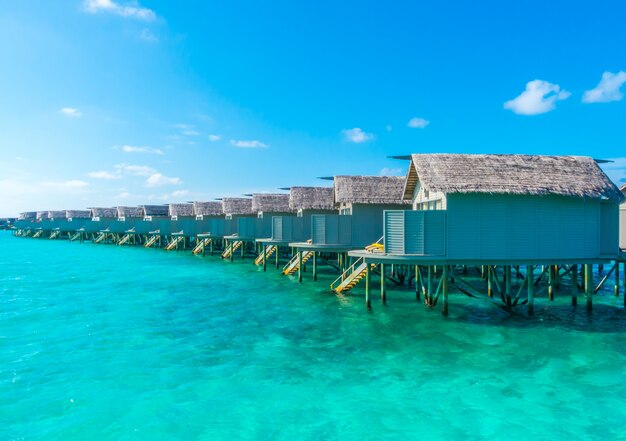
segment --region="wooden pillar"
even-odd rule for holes
[[[240,255],[242,260],[244,259],[246,243],[244,240],[241,244],[240,249]]]
[[[420,273],[420,269],[419,265],[415,265],[415,289],[416,301],[420,301],[421,297],[420,292],[421,292]]]
[[[615,260],[615,271],[614,288],[614,292],[615,296],[619,296],[620,286],[619,287],[620,282],[619,269],[619,260]]]
[[[555,282],[554,271],[554,266],[549,264],[548,269],[548,284],[549,282],[548,291],[548,299],[551,301],[555,300],[554,299],[554,286]]]
[[[593,293],[592,264],[584,264],[585,278],[585,289],[586,299],[587,311],[591,311],[593,302],[592,299]]]
[[[429,264],[428,268],[427,283],[427,304],[431,306],[433,291],[433,266]]]
[[[443,316],[448,316],[448,269],[449,269],[448,265],[443,265],[442,282],[442,291],[443,299],[442,312]]]
[[[509,308],[511,307],[511,288],[512,284],[511,277],[511,267],[510,265],[506,265],[504,269],[505,269],[505,293],[506,303]]]
[[[298,252],[298,263],[299,261],[298,270],[298,282],[301,283],[302,283],[302,252],[300,249]]]
[[[386,304],[386,300],[385,279],[385,265],[381,263],[380,266],[380,275],[381,273],[380,280],[380,290],[381,300],[383,304]]]
[[[313,254],[313,270],[312,268],[313,276],[313,281],[317,281],[317,258],[318,252],[314,251]]]
[[[279,269],[279,254],[280,248],[277,244],[275,252],[275,263],[276,269]]]
[[[366,306],[369,311],[371,309],[370,290],[370,264],[366,265],[366,296],[365,294]]]
[[[214,252],[214,241],[215,240],[211,239],[210,244],[210,255],[213,256]]]
[[[571,300],[572,306],[577,306],[578,283],[578,265],[574,264],[571,268],[571,278],[572,282],[571,291]]]
[[[267,266],[267,247],[265,244],[261,244],[262,248],[263,256],[263,271],[266,272]]]
[[[492,278],[492,271],[491,266],[487,266],[486,268],[487,288],[488,297],[493,297]],[[485,268],[485,266],[482,267]]]
[[[534,314],[534,287],[535,289],[534,280],[534,265],[527,265],[527,282],[528,286],[527,289],[528,311],[529,316]]]

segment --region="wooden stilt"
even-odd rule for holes
[[[533,316],[534,312],[534,291],[535,287],[534,280],[534,265],[527,265],[527,281],[528,287],[527,291],[528,309],[528,314]]]
[[[505,295],[507,307],[511,308],[511,288],[512,284],[511,279],[511,267],[512,266],[509,265],[505,266]]]
[[[491,266],[487,266],[486,269],[487,289],[487,291],[488,297],[492,298],[493,296],[492,281],[492,273]],[[485,266],[482,267],[485,268]]]
[[[432,302],[433,290],[433,266],[429,264],[428,268],[427,285],[427,299],[426,303],[430,306]]]
[[[265,244],[261,244],[263,251],[263,271],[266,272],[267,268],[267,247]]]
[[[279,269],[279,256],[280,248],[281,247],[277,246],[275,254],[275,263],[276,269]]]
[[[369,311],[371,309],[370,290],[370,274],[371,270],[370,269],[370,264],[366,265],[366,295],[365,293],[366,300],[366,306]]]
[[[420,269],[419,265],[415,265],[415,281],[414,279],[415,285],[415,289],[416,301],[420,301],[421,300],[421,296],[420,294],[421,290],[420,285],[421,285],[420,276]]]
[[[548,299],[551,301],[555,300],[554,299],[554,286],[555,280],[554,273],[554,266],[549,264],[548,269],[548,284],[549,282],[548,291]]]
[[[302,251],[298,251],[298,258],[299,262],[298,271],[298,282],[301,283],[302,283],[302,273],[303,261],[302,263],[303,257],[302,259],[303,254]]]
[[[593,294],[592,277],[592,264],[584,264],[585,278],[585,289],[586,299],[587,311],[591,311],[592,309],[593,302],[592,298]]]
[[[619,262],[620,261],[616,260],[615,265],[615,271],[614,288],[614,292],[615,296],[619,296],[620,286],[619,287],[620,282],[619,267]]]
[[[442,275],[442,291],[443,299],[442,312],[443,316],[448,316],[448,273],[449,269],[448,265],[444,265]]]
[[[240,252],[241,260],[243,260],[245,255],[245,248],[247,244],[246,242],[242,242],[241,246],[240,247]]]
[[[381,300],[383,304],[386,304],[386,300],[385,279],[385,266],[384,264],[380,264],[380,290]]]
[[[317,258],[318,252],[314,251],[313,254],[313,270],[312,268],[313,276],[313,281],[317,281]]]
[[[572,306],[577,306],[578,283],[578,264],[577,266],[576,264],[572,266],[571,271],[571,277],[572,281],[571,294],[572,298],[571,299]]]

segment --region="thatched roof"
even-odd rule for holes
[[[66,217],[68,218],[77,219],[81,219],[90,218],[91,216],[91,211],[89,210],[66,210]]]
[[[143,208],[144,216],[168,216],[169,210],[169,206],[167,205],[144,205],[139,207]]]
[[[252,210],[256,212],[273,213],[278,213],[291,212],[292,210],[289,205],[289,201],[290,197],[289,194],[256,193],[252,196]]]
[[[169,216],[182,216],[180,217],[189,216],[193,216],[193,204],[189,203],[170,203],[169,206],[169,213],[168,211]]]
[[[289,205],[292,210],[306,209],[331,210],[334,208],[333,193],[333,187],[291,187],[290,192]]]
[[[64,210],[60,211],[48,211],[48,218],[57,219],[65,219],[66,217],[66,211]]]
[[[109,218],[116,218],[117,216],[117,212],[116,208],[107,208],[97,207],[93,207],[91,208],[90,208],[92,216],[92,217]]]
[[[248,198],[236,198],[226,197],[222,199],[223,212],[227,215],[241,215],[254,214],[255,212],[252,207],[252,199]]]
[[[622,194],[626,195],[626,183],[624,184],[622,184],[619,188],[622,193]]]
[[[218,201],[207,201],[209,202],[193,201],[193,210],[195,215],[211,215],[215,216],[224,215],[223,210],[222,203]]]
[[[414,154],[407,174],[404,195],[404,199],[411,200],[418,179],[426,190],[447,193],[478,193],[532,195],[557,195],[621,201],[624,197],[617,187],[600,168],[593,158],[578,156],[552,156],[497,154]]]
[[[21,212],[18,218],[20,220],[32,220],[36,219],[37,213],[38,212],[23,212],[22,214]]]
[[[352,203],[375,204],[402,204],[406,202],[402,200],[404,181],[404,177],[376,176],[336,176],[334,179],[334,197],[336,203]]]
[[[48,219],[48,211],[39,211],[37,212],[36,213],[36,219],[39,220],[43,220]]]
[[[119,206],[117,208],[117,216],[119,217],[130,218],[142,218],[143,216],[143,210],[141,207]]]

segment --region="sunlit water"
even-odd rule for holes
[[[510,315],[491,305],[459,294],[451,294],[449,319],[417,303],[408,289],[390,289],[386,307],[375,300],[371,314],[364,307],[362,286],[345,299],[329,294],[330,271],[313,284],[308,273],[303,284],[269,269],[265,275],[249,261],[229,263],[214,257],[197,257],[182,252],[16,238],[0,232],[0,440],[39,439],[132,440],[136,439],[269,440],[534,439],[592,440],[626,439],[626,315],[618,299],[608,292],[596,297],[593,314],[571,307],[566,293],[552,302],[539,298],[534,319],[521,312]]]

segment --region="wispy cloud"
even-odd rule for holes
[[[623,99],[623,95],[619,88],[626,82],[626,72],[621,71],[616,73],[604,72],[598,85],[593,89],[585,91],[582,98],[582,102],[587,103],[602,103],[615,101],[619,101]]]
[[[152,43],[156,43],[160,40],[147,28],[144,28],[138,37],[142,40]]]
[[[164,155],[163,151],[159,149],[150,147],[145,147],[125,145],[120,148],[126,153],[146,153],[160,155]]]
[[[385,167],[380,170],[379,175],[382,176],[400,176],[404,175],[404,171],[400,168],[389,168]]]
[[[221,140],[221,136],[212,134],[211,133],[208,137],[209,141],[214,142],[220,141]]]
[[[76,118],[82,116],[82,114],[77,108],[65,107],[64,107],[59,110],[61,114],[62,114],[68,117]]]
[[[391,132],[393,128],[391,125],[386,125],[385,127],[386,131]]]
[[[118,173],[113,173],[106,171],[94,171],[86,174],[88,176],[95,179],[113,180],[122,178],[120,177],[122,176]]]
[[[156,15],[154,11],[148,8],[142,7],[135,1],[122,5],[113,0],[84,0],[84,8],[86,12],[93,14],[103,12],[115,14],[123,17],[149,21],[156,19]]]
[[[524,91],[517,97],[504,103],[503,107],[512,111],[517,114],[524,115],[535,115],[545,113],[554,110],[557,101],[567,99],[571,94],[567,91],[561,89],[559,85],[550,83],[542,80],[534,80],[527,83]]]
[[[129,175],[146,177],[158,172],[155,169],[151,167],[143,165],[134,165],[124,163],[118,164],[113,167],[120,173],[124,173]]]
[[[354,128],[350,129],[345,129],[341,131],[345,141],[356,143],[363,143],[371,140],[375,137],[372,133],[368,133],[364,132],[361,128]]]
[[[183,135],[188,136],[197,136],[201,134],[198,131],[194,130],[187,129],[189,130],[183,130],[182,133]]]
[[[268,145],[258,140],[231,140],[230,143],[233,146],[239,148],[265,148],[269,147]]]
[[[169,177],[164,175],[160,173],[152,173],[146,180],[146,187],[154,187],[170,185],[178,185],[183,182],[177,177]]]
[[[430,121],[427,120],[422,118],[417,117],[413,117],[408,121],[407,126],[411,128],[424,128],[429,125]]]

